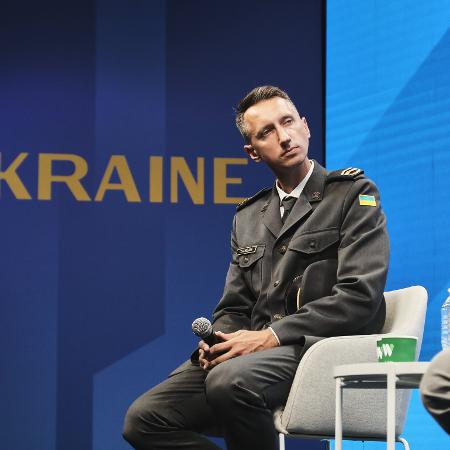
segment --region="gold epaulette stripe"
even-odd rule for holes
[[[362,172],[361,169],[357,168],[349,167],[341,172],[341,175],[354,176],[355,176],[361,173]]]

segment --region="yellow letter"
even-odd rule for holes
[[[104,197],[106,190],[123,190],[128,202],[142,202],[127,162],[125,156],[121,155],[113,155],[111,157],[95,197],[95,201],[102,201]],[[110,181],[114,169],[116,169],[120,182],[118,183],[111,183]]]
[[[232,164],[247,165],[249,161],[245,158],[214,158],[214,204],[230,204],[239,203],[245,199],[240,197],[227,197],[227,184],[242,184],[242,178],[227,178],[227,165]]]
[[[155,203],[161,203],[163,200],[163,158],[159,156],[153,156],[149,158],[150,166],[149,201]]]
[[[80,182],[81,179],[84,178],[88,170],[87,162],[80,156],[72,154],[39,154],[39,161],[38,195],[38,200],[51,200],[52,196],[52,182],[64,182],[78,201],[90,201],[90,197]],[[74,164],[74,172],[70,175],[53,175],[52,170],[52,165],[53,161],[68,161]]]
[[[197,158],[197,167],[198,181],[196,182],[184,158],[182,157],[171,157],[171,203],[178,203],[178,174],[179,174],[194,204],[204,204],[204,158],[200,157]]]
[[[1,158],[2,154],[0,152],[0,181],[5,180],[13,193],[17,199],[24,200],[30,200],[31,196],[18,176],[16,172],[18,167],[25,159],[28,155],[28,153],[20,153],[12,163],[8,167],[5,171],[1,171]],[[1,183],[0,185],[0,197],[1,195]]]

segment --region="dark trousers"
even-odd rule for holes
[[[275,450],[277,446],[277,436],[273,421],[273,410],[277,407],[285,404],[298,365],[302,354],[302,347],[295,345],[278,347],[235,358],[222,363],[207,372],[188,361],[172,372],[166,380],[141,396],[131,405],[126,415],[123,436],[136,450],[165,449],[173,449],[218,450],[217,446],[207,439],[204,434],[224,436],[228,450]]]

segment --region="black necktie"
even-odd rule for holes
[[[281,218],[283,225],[287,219],[297,199],[297,198],[289,196],[285,196],[287,197],[284,197],[281,203],[284,208],[284,212],[282,218]]]

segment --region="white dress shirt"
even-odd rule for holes
[[[295,187],[293,191],[289,194],[285,192],[280,188],[278,180],[276,182],[276,187],[278,194],[280,198],[280,214],[282,218],[284,211],[284,207],[281,202],[286,196],[292,197],[299,198],[303,190],[313,171],[314,165],[314,161],[310,161],[311,165],[309,170],[307,174],[301,182]]]

